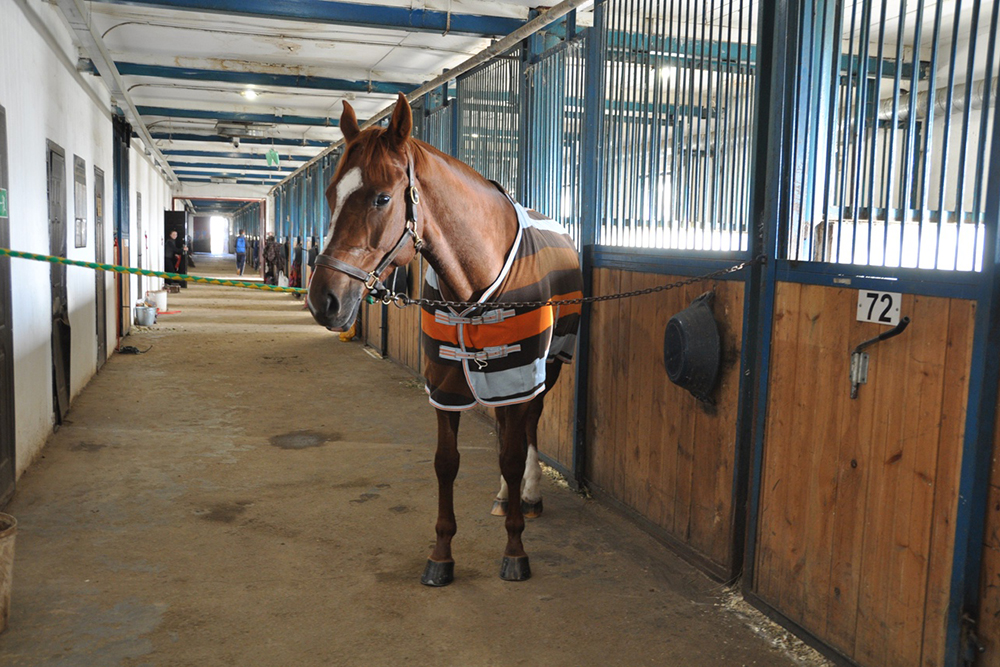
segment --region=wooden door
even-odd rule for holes
[[[61,264],[50,264],[50,280],[52,325],[51,338],[53,385],[53,408],[56,425],[61,424],[69,407],[69,398],[71,333],[68,312],[67,277],[66,265]],[[50,255],[66,258],[67,246],[65,155],[63,149],[48,141],[47,157],[48,179],[48,208],[50,243]]]
[[[97,368],[101,369],[107,358],[107,283],[108,273],[103,271],[95,271],[96,330],[97,340]],[[106,263],[106,239],[104,221],[105,190],[104,173],[100,168],[94,167],[94,201],[95,261],[99,263]]]
[[[15,486],[15,433],[14,364],[11,324],[11,291],[10,258],[0,256],[0,508],[3,508],[13,494]],[[0,105],[0,247],[10,248],[9,213],[6,126],[5,109]]]

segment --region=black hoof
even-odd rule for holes
[[[428,559],[428,561],[421,579],[421,583],[428,586],[437,587],[443,587],[453,582],[454,578],[454,561],[438,562]]]
[[[508,500],[495,499],[491,511],[491,515],[496,516],[506,516],[508,508]]]
[[[541,498],[536,502],[529,502],[523,499],[521,503],[522,513],[525,518],[536,518],[542,514],[543,510],[543,502]]]
[[[528,556],[516,557],[512,557],[504,556],[501,564],[500,577],[506,581],[524,581],[530,578],[531,574]]]

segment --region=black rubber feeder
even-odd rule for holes
[[[664,341],[664,362],[669,379],[703,402],[714,404],[711,394],[718,381],[721,363],[721,340],[712,309],[714,291],[710,291],[696,298],[689,307],[676,314],[668,321]]]

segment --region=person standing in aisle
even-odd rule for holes
[[[244,230],[241,229],[235,243],[237,269],[239,275],[243,276],[246,260],[246,251],[247,247],[246,238],[244,234]]]

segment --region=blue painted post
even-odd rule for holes
[[[733,565],[743,562],[743,588],[748,591],[753,590],[767,401],[771,338],[776,280],[776,240],[780,227],[792,219],[788,195],[793,192],[790,160],[794,147],[792,133],[795,127],[792,101],[800,63],[797,34],[801,0],[766,0],[759,5],[758,30],[755,130],[751,185],[751,218],[760,228],[760,234],[751,229],[751,253],[766,256],[766,265],[753,267],[746,289],[744,320],[744,353],[740,389],[740,409],[737,429],[736,498],[733,553]],[[741,527],[743,494],[747,494],[747,524]],[[746,535],[744,552],[735,538],[740,532]]]
[[[580,246],[585,295],[593,295],[593,254],[598,236],[598,231],[603,221],[604,193],[599,184],[605,159],[604,150],[605,81],[607,17],[607,0],[596,0],[594,7],[594,23],[587,36],[584,112],[580,172],[581,216]],[[591,305],[584,304],[581,316],[577,361],[574,365],[576,393],[574,399],[575,415],[570,483],[576,488],[583,486],[587,473],[587,434]]]

